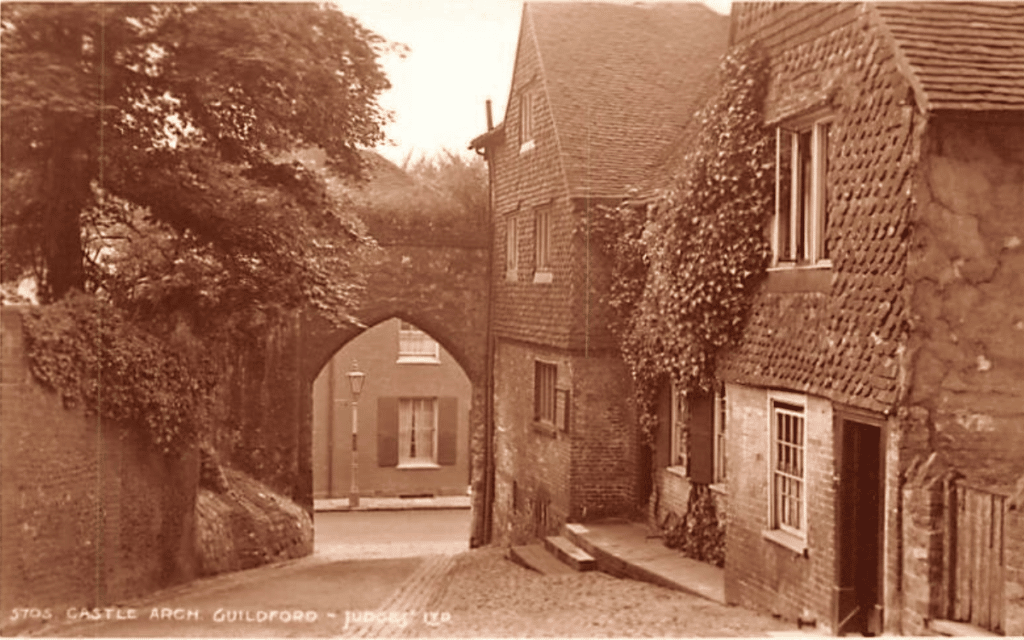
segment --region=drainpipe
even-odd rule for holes
[[[493,372],[495,344],[492,326],[494,299],[494,264],[495,258],[494,245],[494,171],[493,159],[489,147],[484,147],[482,155],[487,163],[488,171],[488,191],[487,224],[489,259],[487,270],[488,283],[487,287],[488,299],[487,310],[485,374],[484,459],[483,534],[481,544],[491,544],[493,534],[494,470],[494,376]],[[492,103],[488,98],[485,102],[486,122],[488,132],[493,130]]]

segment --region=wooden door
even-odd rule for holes
[[[836,500],[835,504],[836,578],[834,601],[834,627],[838,635],[849,633],[872,635],[881,633],[881,586],[882,510],[881,430],[879,426],[838,418],[835,427]]]

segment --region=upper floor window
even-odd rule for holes
[[[831,123],[829,119],[819,118],[801,126],[781,127],[777,128],[776,211],[773,233],[774,262],[776,266],[828,266],[830,256],[827,235],[829,221],[828,208],[827,176]]]
[[[521,92],[519,100],[519,135],[520,153],[533,148],[534,144],[534,99],[531,91],[525,90]]]
[[[427,334],[410,323],[402,321],[399,332],[399,363],[440,363],[440,350],[437,342]]]
[[[542,206],[535,211],[535,240],[534,244],[535,258],[535,275],[534,282],[551,282],[552,215],[550,206]]]
[[[519,264],[519,250],[518,223],[517,216],[510,215],[506,221],[506,279],[510,281],[516,281],[517,279]]]

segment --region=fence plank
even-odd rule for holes
[[[972,596],[972,619],[977,626],[987,629],[990,623],[990,563],[992,548],[992,530],[991,526],[992,504],[992,496],[978,491],[972,491],[975,504],[975,523],[978,533],[976,548],[976,574],[974,580],[976,587],[975,592]]]
[[[954,612],[953,619],[957,621],[968,621],[970,614],[970,584],[969,580],[971,564],[969,552],[971,545],[971,529],[967,515],[966,490],[962,485],[958,485],[956,489],[957,528],[958,532],[957,537]]]
[[[995,632],[1001,632],[1005,628],[1004,621],[1005,575],[1004,568],[1005,560],[1003,551],[1004,545],[1004,519],[1005,499],[1001,496],[993,496],[994,507],[993,512],[993,529],[996,548],[992,555],[993,561],[992,565],[991,592],[992,611],[990,629]]]

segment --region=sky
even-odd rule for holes
[[[503,119],[513,67],[522,8],[522,0],[335,0],[343,12],[356,18],[366,27],[389,40],[407,45],[410,52],[403,58],[390,54],[381,60],[393,88],[382,96],[381,104],[394,113],[395,121],[388,126],[386,133],[393,144],[377,148],[382,155],[399,164],[408,156],[432,155],[444,149],[467,154],[469,141],[486,130],[485,101],[491,99],[495,125]],[[710,0],[706,3],[720,13],[728,12],[728,0]],[[631,4],[634,0],[612,0]]]

